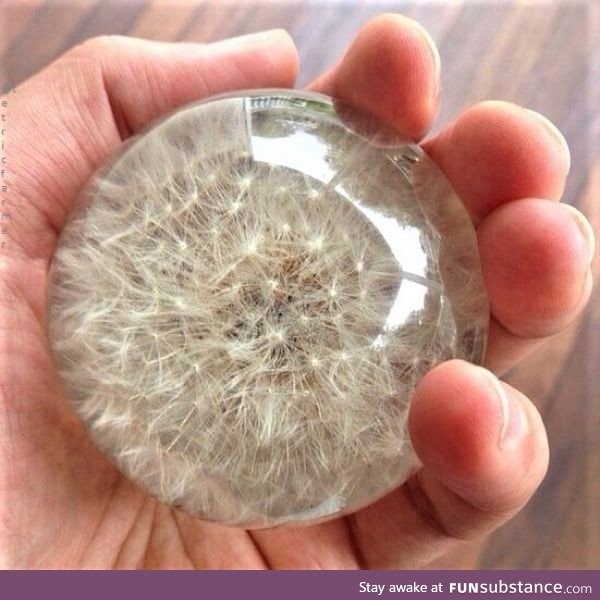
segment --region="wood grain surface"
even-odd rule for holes
[[[68,2],[35,0],[1,1],[0,6],[0,83],[4,91],[35,73],[71,46],[93,35],[121,34],[160,40],[212,41],[216,39],[276,27],[286,27],[297,43],[301,56],[300,87],[337,59],[362,24],[371,16],[384,12],[400,12],[418,20],[428,29],[440,47],[443,72],[443,104],[434,132],[474,102],[492,98],[516,102],[548,115],[564,133],[572,152],[572,165],[564,200],[580,208],[592,221],[597,233],[600,229],[600,167],[598,152],[600,59],[597,48],[600,37],[598,12],[592,1],[504,2],[389,2],[364,0],[330,1],[257,1],[75,0]],[[519,515],[485,540],[466,544],[434,565],[438,568],[502,568],[507,569],[600,568],[600,295],[597,285],[588,309],[576,323],[550,341],[504,378],[534,399],[548,427],[552,466],[538,493]],[[596,259],[596,281],[600,266]]]

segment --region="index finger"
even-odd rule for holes
[[[416,22],[403,16],[395,14],[385,14],[372,19],[360,31],[340,62],[309,85],[309,89],[330,95],[383,121],[411,140],[419,140],[429,128],[438,109],[440,58],[434,43],[426,31]]]

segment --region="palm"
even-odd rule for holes
[[[418,388],[411,414],[411,436],[425,466],[408,483],[373,505],[346,518],[306,528],[247,532],[194,519],[157,503],[122,477],[95,448],[82,426],[69,409],[49,353],[46,329],[45,299],[48,269],[57,235],[80,186],[128,134],[173,107],[203,95],[244,87],[292,87],[296,68],[294,52],[281,34],[244,49],[217,46],[198,62],[198,49],[158,46],[128,40],[95,42],[77,49],[26,83],[10,99],[12,119],[12,192],[22,208],[12,224],[12,248],[3,263],[0,312],[1,354],[5,367],[0,376],[0,555],[8,566],[31,567],[168,568],[316,568],[397,567],[422,565],[458,540],[489,531],[517,510],[535,489],[544,473],[547,456],[543,429],[534,408],[514,390],[504,388],[514,410],[525,416],[508,427],[514,439],[501,451],[491,437],[503,418],[492,387],[477,368],[455,361],[435,369]],[[562,192],[568,161],[563,149],[541,123],[512,106],[489,104],[473,108],[425,147],[451,179],[477,224],[485,277],[493,309],[487,365],[498,371],[511,365],[543,336],[558,330],[578,312],[590,291],[587,270],[590,250],[577,224],[554,202],[526,198],[557,198]],[[436,86],[433,61],[418,32],[408,21],[387,15],[367,25],[341,63],[317,81],[312,87],[344,98],[376,114],[415,139],[426,130],[435,111]],[[174,74],[161,92],[142,88],[151,77],[128,81],[135,74],[150,75],[155,67]],[[478,140],[478,132],[494,121],[514,135],[509,149],[505,138]],[[395,57],[386,73],[365,67],[376,49]],[[497,183],[495,162],[513,176]],[[416,51],[396,52],[399,36]],[[533,219],[545,238],[521,225]],[[370,90],[384,87],[391,92],[385,101]],[[191,84],[199,68],[204,69],[198,90]],[[521,258],[534,250],[537,262],[534,266]],[[538,146],[523,164],[523,147]],[[40,117],[38,106],[58,107]],[[404,85],[408,72],[422,74]]]
[[[43,330],[30,313],[29,300],[14,298],[10,302],[19,322],[19,333],[26,342],[12,358],[26,377],[13,382],[20,398],[27,398],[39,405],[23,428],[16,424],[17,435],[10,447],[2,449],[2,463],[4,509],[11,524],[6,532],[7,548],[17,565],[63,568],[237,568],[266,568],[265,554],[276,553],[278,544],[287,545],[293,536],[295,544],[313,551],[299,554],[303,560],[294,566],[310,568],[327,565],[352,568],[358,565],[347,532],[344,518],[315,528],[273,532],[263,551],[256,545],[250,532],[220,526],[195,519],[161,504],[134,486],[113,467],[94,446],[80,423],[66,408],[67,402],[56,382],[56,375],[49,362]],[[13,529],[34,532],[29,546],[10,534]],[[44,275],[40,276],[39,289],[43,290]],[[43,406],[58,408],[49,414]]]
[[[12,296],[2,307],[11,306],[11,312],[3,315],[18,328],[19,341],[10,352],[10,364],[19,366],[11,380],[12,402],[31,402],[35,411],[20,423],[18,406],[11,406],[15,414],[14,435],[9,446],[3,446],[0,455],[4,511],[10,524],[1,539],[16,565],[28,567],[42,566],[50,568],[245,568],[267,568],[265,556],[277,554],[279,545],[288,546],[293,538],[294,547],[304,549],[290,567],[311,568],[325,566],[353,568],[359,565],[359,559],[355,556],[344,518],[312,528],[269,532],[259,547],[249,532],[204,522],[162,505],[133,485],[118,472],[94,446],[80,422],[69,411],[48,354],[45,333],[32,306],[42,306],[47,272],[43,269],[26,296]],[[32,531],[32,537],[26,545],[13,532]]]

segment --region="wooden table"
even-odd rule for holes
[[[582,209],[600,230],[600,203],[594,197],[600,190],[600,167],[598,156],[600,57],[597,50],[600,11],[593,10],[591,1],[519,2],[392,2],[359,0],[335,1],[248,1],[84,0],[57,2],[37,0],[0,1],[0,82],[5,90],[33,74],[68,48],[86,38],[102,34],[120,34],[164,40],[208,41],[274,27],[284,27],[292,34],[300,50],[302,64],[299,85],[303,85],[339,56],[355,33],[368,18],[381,12],[398,11],[418,20],[430,31],[440,48],[443,66],[443,105],[434,131],[471,103],[490,98],[513,101],[546,114],[564,132],[572,152],[572,168],[564,200]],[[589,307],[580,320],[507,375],[505,379],[528,394],[540,408],[549,432],[551,451],[551,468],[537,495],[517,517],[484,541],[465,545],[434,565],[439,568],[600,568],[600,291],[596,289]],[[600,266],[598,259],[595,264],[596,277]]]

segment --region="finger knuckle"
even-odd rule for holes
[[[123,45],[123,36],[110,34],[106,34],[89,38],[72,48],[69,52],[70,56],[80,57],[89,59],[102,60],[105,56],[115,54]]]

